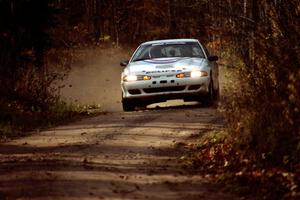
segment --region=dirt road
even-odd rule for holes
[[[175,147],[177,143],[184,142],[197,134],[201,136],[209,131],[223,128],[223,121],[215,108],[201,108],[197,105],[189,105],[174,107],[153,109],[157,106],[152,104],[152,109],[144,111],[127,113],[121,112],[120,95],[120,73],[122,68],[118,66],[119,60],[126,59],[126,54],[119,50],[101,51],[87,51],[76,63],[65,83],[66,87],[62,91],[62,96],[80,104],[100,104],[105,114],[48,130],[34,133],[30,136],[19,139],[0,145],[0,200],[21,199],[75,199],[104,199],[108,200],[127,199],[175,200],[222,199],[237,199],[232,196],[222,193],[219,187],[211,183],[208,177],[186,171],[178,161],[183,152]],[[174,101],[166,105],[183,105],[182,102]],[[161,108],[167,104],[160,104]]]
[[[173,146],[177,142],[184,141],[196,134],[204,135],[207,131],[223,128],[222,119],[214,108],[200,108],[194,106],[156,109],[140,112],[124,113],[109,113],[37,133],[31,136],[9,142],[0,146],[0,199],[105,199],[109,200],[116,199],[159,199],[163,200],[200,199],[236,199],[232,196],[222,193],[219,187],[210,183],[209,179],[194,173],[186,172],[178,162],[181,152]]]

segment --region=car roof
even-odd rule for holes
[[[198,42],[198,40],[194,39],[168,39],[164,40],[157,40],[145,42],[140,45],[150,45],[164,43],[173,43],[180,42],[178,43],[183,42]]]

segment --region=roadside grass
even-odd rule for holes
[[[83,105],[71,103],[67,103],[63,101],[57,101],[56,103],[49,107],[48,111],[43,112],[37,111],[24,111],[16,110],[16,108],[11,108],[6,111],[4,116],[3,112],[0,119],[0,142],[9,140],[20,137],[26,136],[31,134],[35,131],[39,131],[45,129],[58,125],[66,123],[86,117],[96,116],[102,112],[100,105]]]
[[[92,104],[88,105],[76,104],[71,102],[69,103],[62,101],[58,102],[58,103],[51,107],[50,112],[51,113],[53,114],[53,119],[59,119],[57,120],[64,119],[71,119],[77,116],[91,116],[99,114],[101,111],[101,107],[100,105]]]

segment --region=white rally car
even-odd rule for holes
[[[210,56],[206,48],[198,40],[192,39],[175,39],[173,40],[160,40],[147,42],[140,45],[134,53],[129,61],[120,62],[120,65],[125,67],[121,76],[122,102],[124,111],[130,111],[134,110],[136,106],[145,106],[152,103],[161,102],[171,99],[182,99],[186,101],[198,101],[205,105],[211,105],[219,94],[218,67],[215,61],[219,60],[217,56]]]

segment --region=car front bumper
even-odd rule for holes
[[[149,102],[153,102],[164,101],[171,99],[183,99],[189,101],[200,100],[200,97],[208,94],[209,90],[210,77],[203,77],[193,78],[189,77],[183,78],[176,78],[176,76],[168,76],[170,77],[164,76],[166,77],[154,78],[150,80],[146,80],[130,82],[126,82],[122,81],[121,84],[123,95],[123,99],[142,100]]]

